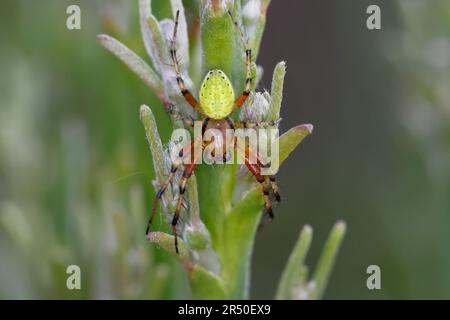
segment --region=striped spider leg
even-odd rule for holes
[[[151,215],[147,225],[146,234],[148,235],[153,220],[159,203],[166,190],[171,183],[178,169],[183,163],[183,162],[187,157],[191,157],[190,162],[184,166],[182,177],[179,186],[179,195],[174,215],[171,222],[175,248],[177,254],[179,253],[177,231],[177,226],[183,202],[186,186],[188,180],[194,172],[198,155],[196,155],[194,151],[196,147],[202,141],[197,139],[189,145],[181,149],[176,159],[172,163],[169,175],[159,189],[153,202]]]
[[[245,40],[243,32],[234,18],[231,12],[228,9],[228,13],[234,25],[237,30],[245,51],[246,59],[246,72],[245,87],[243,91],[239,97],[238,96],[234,103],[233,111],[241,107],[245,102],[250,94],[252,86],[251,62],[252,56],[252,52],[248,45],[248,42]]]
[[[268,223],[272,222],[274,215],[273,211],[272,194],[277,204],[281,201],[281,197],[279,193],[279,189],[277,184],[275,175],[263,175],[260,169],[270,167],[270,163],[263,158],[260,153],[255,150],[250,146],[246,144],[245,147],[245,151],[235,140],[235,150],[237,151],[237,155],[243,160],[247,168],[255,178],[261,185],[263,194],[264,205],[263,210],[264,208],[263,214],[267,218],[266,222]]]

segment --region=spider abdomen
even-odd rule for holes
[[[234,103],[234,91],[231,82],[223,71],[216,69],[208,71],[200,87],[199,98],[200,107],[207,116],[213,119],[223,119],[232,112]]]

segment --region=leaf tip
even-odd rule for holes
[[[302,232],[304,232],[310,234],[313,232],[313,228],[308,224],[304,225]]]
[[[311,124],[304,124],[294,127],[293,130],[294,130],[298,133],[302,133],[306,136],[307,135],[312,134],[313,130],[314,130],[314,126]]]
[[[174,243],[174,236],[160,231],[155,231],[147,233],[147,238],[150,242],[155,244],[163,249],[168,253],[175,257],[182,262],[184,267],[189,270],[191,267],[190,255],[189,250],[182,239],[179,239],[178,244],[179,252],[177,252]]]
[[[286,61],[282,60],[283,61],[278,62],[276,66],[276,68],[283,68],[284,71],[288,70],[287,69]]]
[[[142,119],[147,116],[147,115],[151,113],[151,111],[149,107],[147,105],[143,104],[140,107],[140,115],[141,119]]]
[[[314,129],[314,126],[311,124],[305,124],[304,127],[308,130],[309,134],[313,134],[312,133]]]
[[[150,232],[145,236],[147,236],[147,240],[148,240],[153,243],[158,243],[160,239],[160,236],[158,232]]]
[[[340,220],[338,221],[337,221],[333,229],[334,229],[334,231],[339,233],[340,234],[345,234],[347,227],[346,221]]]
[[[111,37],[109,35],[105,34],[100,34],[96,35],[96,39],[99,43],[103,44],[102,43],[106,41]]]

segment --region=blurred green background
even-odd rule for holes
[[[450,2],[446,0],[359,1],[273,0],[269,8],[267,25],[258,61],[266,70],[260,89],[270,87],[270,74],[277,61],[286,60],[288,66],[282,115],[282,131],[301,123],[313,123],[315,130],[281,169],[279,180],[284,199],[274,223],[258,234],[253,262],[252,298],[273,298],[278,278],[302,226],[307,223],[313,225],[315,236],[307,263],[313,268],[328,231],[337,219],[344,219],[348,225],[348,231],[324,298],[380,299],[450,298]],[[139,104],[157,105],[157,100],[134,74],[96,42],[95,34],[109,32],[145,58],[138,27],[137,6],[135,1],[1,0],[0,8],[0,298],[185,298],[190,296],[183,269],[163,252],[147,243],[144,236],[145,222],[153,195],[151,158],[139,118]],[[82,290],[66,290],[66,267],[71,264],[80,265],[82,272]],[[82,9],[82,29],[70,31],[66,28],[66,7],[77,3]],[[382,17],[382,30],[371,31],[366,28],[366,8],[371,4],[380,5]],[[383,289],[371,291],[366,288],[366,267],[372,264],[380,265]],[[154,112],[164,139],[169,137],[169,119],[162,109],[154,107]],[[160,18],[170,16],[166,1],[154,1],[154,12]]]

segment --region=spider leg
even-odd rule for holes
[[[194,124],[195,120],[191,117],[186,117],[181,114],[175,107],[173,104],[169,104],[168,110],[169,114],[173,116],[174,119],[178,120],[182,120],[186,126],[194,127]]]
[[[174,236],[174,240],[175,250],[177,254],[179,254],[178,241],[177,229],[177,225],[183,203],[185,192],[187,182],[195,170],[197,159],[202,156],[202,152],[198,154],[195,152],[197,144],[201,144],[202,151],[204,148],[203,141],[198,139],[192,145],[191,150],[194,150],[193,156],[191,156],[191,162],[185,166],[180,182],[179,189],[179,197],[177,203],[175,212],[171,223],[172,227],[172,231]]]
[[[153,202],[151,214],[148,223],[147,222],[146,234],[148,234],[158,206],[160,200],[165,192],[167,188],[171,183],[179,167],[183,163],[183,159],[190,155],[193,149],[194,144],[193,143],[188,146],[180,151],[179,156],[176,160],[172,163],[170,171],[168,176],[162,185],[159,189]]]
[[[239,97],[235,100],[234,105],[234,110],[240,108],[245,102],[250,94],[252,85],[251,62],[252,52],[248,45],[247,41],[245,40],[244,35],[241,29],[238,24],[234,19],[232,13],[228,9],[228,13],[239,34],[240,38],[245,50],[246,58],[246,73],[245,86],[244,90]]]
[[[250,147],[251,146],[246,145],[244,154],[246,159],[256,159],[256,163],[259,168],[269,168],[271,165],[271,163],[265,160],[263,156],[258,152]],[[281,202],[281,198],[276,180],[276,175],[271,175],[266,177],[269,181],[273,194],[275,198],[276,202]],[[234,124],[237,127],[246,127],[247,122],[239,121],[235,121]],[[271,125],[274,123],[274,125],[278,124],[281,118],[275,121],[265,122]],[[235,141],[235,148],[238,148],[238,143]],[[262,123],[253,123],[257,126],[263,124]]]
[[[176,13],[175,23],[173,32],[173,36],[170,45],[170,54],[175,71],[176,75],[176,80],[181,93],[184,97],[187,102],[197,111],[201,113],[198,102],[193,96],[189,90],[185,86],[185,84],[180,71],[179,65],[179,61],[177,57],[176,42],[177,31],[179,20],[179,9]]]
[[[263,211],[264,216],[268,216],[269,218],[268,222],[270,223],[273,219],[274,215],[272,207],[272,202],[270,198],[270,183],[268,178],[261,175],[260,168],[257,164],[251,164],[246,158],[245,163],[245,164],[248,169],[262,186],[264,205],[264,213]]]
[[[258,232],[262,227],[263,225],[268,224],[272,222],[274,218],[274,214],[272,208],[272,203],[273,205],[272,199],[270,196],[270,192],[271,190],[276,202],[277,203],[281,202],[281,197],[278,190],[278,187],[275,180],[275,176],[264,176],[265,181],[263,185],[263,195],[265,203],[265,209],[263,213],[265,220],[261,221],[258,227]],[[268,209],[266,203],[270,203],[270,207]]]
[[[239,149],[237,153],[239,157],[244,157],[245,164],[248,169],[256,179],[262,186],[264,205],[264,210],[263,214],[268,217],[267,223],[271,223],[274,218],[273,208],[271,196],[271,191],[276,202],[280,202],[281,198],[276,181],[275,176],[265,176],[261,174],[261,168],[271,166],[268,162],[264,160],[260,154],[248,146],[245,146],[245,150]],[[249,159],[256,159],[256,163],[251,163]],[[238,144],[235,142],[235,148],[239,148]]]
[[[271,164],[271,163],[264,159],[264,157],[258,152],[246,144],[245,146],[245,150],[244,151],[236,140],[235,143],[235,148],[239,148],[238,156],[240,154],[245,155],[245,159],[249,161],[250,162],[256,160],[256,163],[258,167],[263,168],[269,168]],[[239,122],[236,124],[239,125]],[[242,155],[241,158],[243,158]]]
[[[264,127],[271,127],[279,125],[282,119],[280,118],[276,120],[266,121],[256,122],[240,121],[236,121],[236,127],[241,128],[247,129],[251,128]]]
[[[180,182],[179,191],[179,196],[174,215],[171,223],[172,227],[172,231],[174,236],[174,240],[175,250],[177,254],[179,254],[178,243],[177,229],[177,225],[179,218],[184,198],[186,186],[188,180],[191,176],[194,171],[196,166],[195,161],[193,163],[186,165]]]
[[[278,185],[276,181],[276,176],[274,175],[267,175],[269,176],[264,176],[265,179],[267,184],[270,185],[270,188],[277,203],[281,202],[281,197],[279,191]],[[247,158],[248,156],[249,158],[252,153],[255,160],[257,160],[257,165],[259,168],[269,168],[271,165],[271,163],[265,160],[259,153],[252,149],[253,148],[248,147],[246,151]]]
[[[278,203],[281,202],[281,197],[279,191],[278,185],[276,181],[276,176],[274,175],[270,175],[269,178],[271,184],[272,190],[276,200]]]

